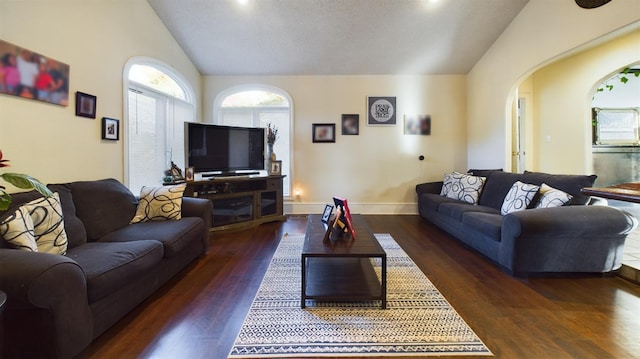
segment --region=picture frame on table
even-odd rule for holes
[[[333,210],[333,205],[327,204],[325,207],[323,214],[321,218],[322,223],[328,224],[331,218],[331,217]]]
[[[95,119],[96,117],[97,97],[89,94],[77,91],[75,101],[76,99],[76,116],[85,117]]]
[[[195,167],[187,167],[185,170],[185,181],[190,182],[194,181],[195,175]]]
[[[312,134],[313,138],[312,139],[313,143],[335,143],[336,137],[336,133],[335,129],[336,127],[335,123],[316,123],[312,125]]]
[[[270,164],[268,174],[271,175],[281,175],[282,167],[282,161],[278,160],[279,161],[271,161]]]
[[[106,117],[102,117],[102,125],[101,138],[105,140],[110,140],[115,141],[119,140],[120,124],[119,126],[120,121],[116,119]]]

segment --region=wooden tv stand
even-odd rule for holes
[[[272,221],[285,221],[286,218],[283,213],[283,176],[239,176],[237,177],[227,177],[188,182],[184,194],[185,196],[209,199],[213,203],[212,222],[212,231],[248,228]]]

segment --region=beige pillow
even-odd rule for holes
[[[143,186],[141,190],[139,202],[136,213],[130,223],[136,223],[149,221],[168,220],[177,220],[181,219],[181,209],[182,199],[186,184],[180,184],[172,186],[152,187]]]

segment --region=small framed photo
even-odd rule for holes
[[[431,135],[431,115],[404,115],[404,135]]]
[[[367,97],[367,111],[368,115],[367,124],[372,126],[381,125],[396,125],[396,97]]]
[[[102,117],[102,139],[108,140],[112,140],[116,141],[119,140],[119,120],[105,117]]]
[[[195,168],[193,167],[187,167],[185,170],[185,180],[188,182],[194,181],[195,173]]]
[[[269,172],[268,170],[269,175],[281,175],[282,167],[282,161],[271,161],[270,163]]]
[[[312,124],[312,133],[313,137],[312,139],[313,143],[335,143],[336,136],[335,135],[335,129],[336,125],[327,123],[320,123],[316,124]]]
[[[323,223],[328,224],[331,218],[331,215],[333,211],[333,205],[327,204],[325,207],[321,220]]]
[[[96,117],[96,113],[97,97],[89,94],[83,93],[78,91],[76,94],[76,116],[85,117],[95,119]]]
[[[342,114],[342,130],[341,135],[359,135],[359,114]]]

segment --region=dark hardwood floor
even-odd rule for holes
[[[364,216],[374,233],[390,233],[489,348],[499,358],[640,358],[640,287],[621,278],[580,275],[565,277],[541,277],[515,278],[503,272],[494,264],[417,216],[377,216]],[[188,268],[99,338],[82,354],[80,358],[226,358],[281,236],[286,233],[304,233],[307,217],[293,216],[283,223],[269,223],[249,230],[212,234],[208,255]]]

